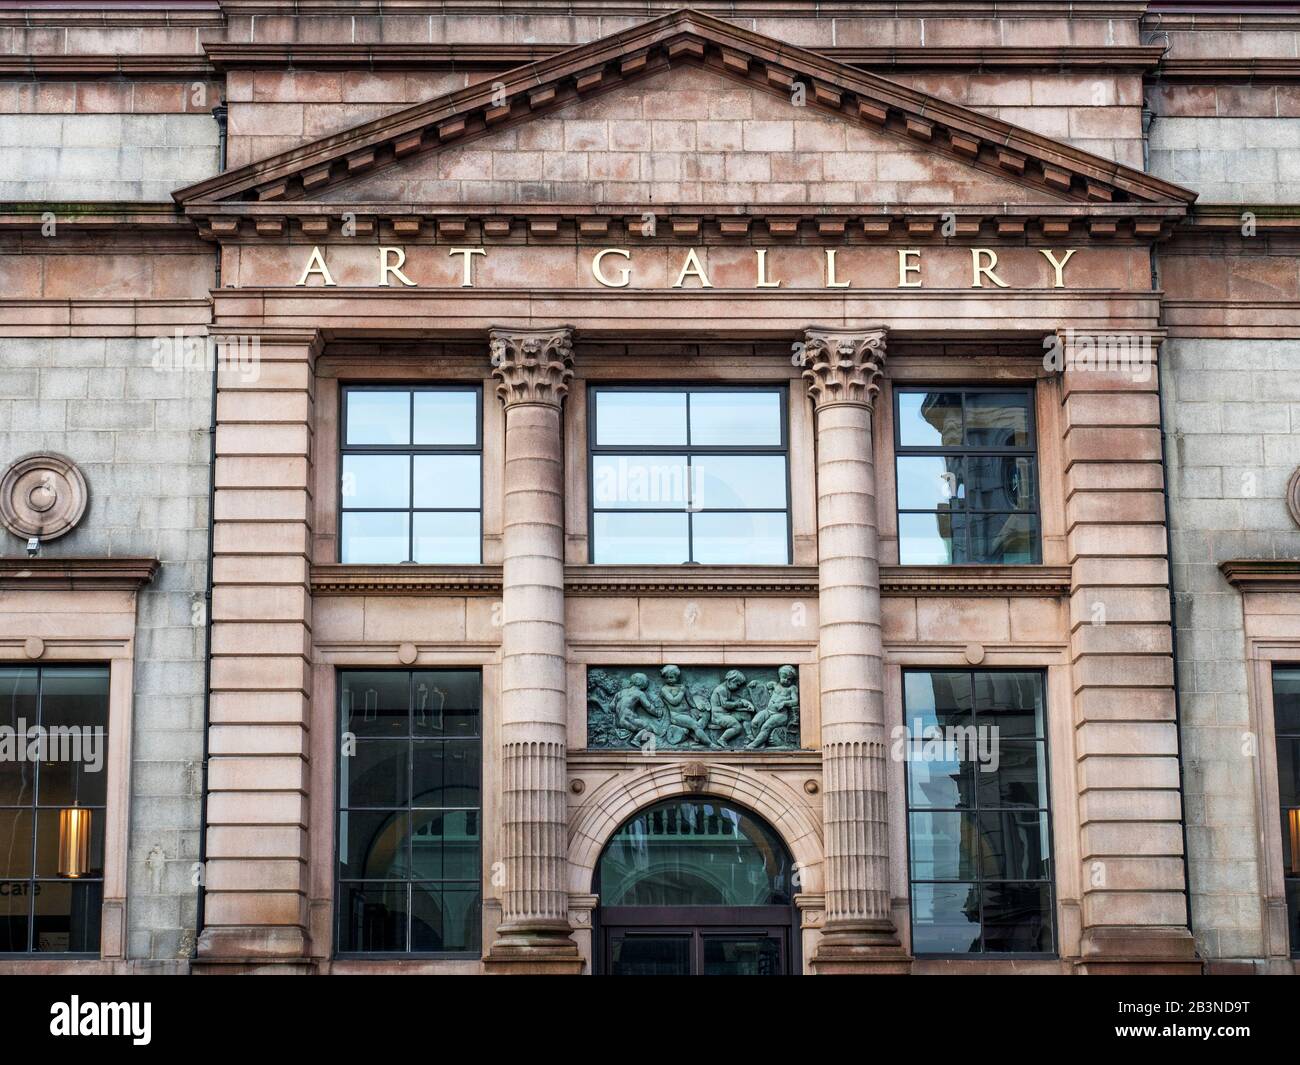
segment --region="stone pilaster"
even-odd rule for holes
[[[883,711],[882,653],[872,418],[885,360],[885,329],[843,331],[809,329],[804,336],[803,373],[815,408],[818,518],[820,707],[824,780],[826,926],[811,965],[817,973],[906,971],[909,962],[899,943],[890,910],[886,762],[887,739]]]
[[[312,511],[313,384],[317,339],[314,333],[257,335],[252,371],[233,365],[218,370],[213,561],[212,638],[204,920],[195,966],[213,971],[249,971],[264,967],[304,968],[309,951],[307,910],[311,612],[308,572]]]
[[[1142,334],[1082,335],[1060,334],[1067,552],[1071,567],[1070,651],[1079,803],[1083,933],[1079,966],[1082,972],[1196,972],[1200,966],[1186,921],[1177,729],[1176,725],[1156,353],[1159,336]]]
[[[564,605],[563,446],[560,406],[573,373],[571,330],[564,328],[540,331],[491,330],[490,338],[493,373],[505,412],[505,451],[503,489],[503,621],[501,651],[502,841],[505,872],[501,925],[485,959],[489,973],[581,972],[583,962],[571,934],[566,869],[566,655]]]

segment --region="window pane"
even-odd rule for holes
[[[1300,805],[1300,738],[1281,737],[1277,743],[1277,760],[1279,799],[1282,806]]]
[[[407,761],[408,743],[404,741],[370,740],[357,740],[354,753],[349,755],[345,749],[339,765],[339,788],[341,805],[348,806],[392,807],[406,805],[408,788]]]
[[[78,735],[70,745],[55,742],[52,736],[47,743],[47,753],[58,756],[41,762],[38,804],[44,807],[78,805],[93,806],[106,804],[107,793],[107,734],[102,728],[88,729]]]
[[[686,509],[691,497],[690,468],[686,456],[668,455],[597,454],[593,456],[592,507],[597,510],[635,508],[664,509]]]
[[[413,785],[412,806],[425,808],[476,807],[480,804],[479,781],[481,776],[479,746],[477,740],[415,741],[412,747],[413,771]]]
[[[28,730],[39,725],[37,701],[37,670],[33,668],[0,668],[0,727],[11,729],[17,741],[21,743]],[[33,802],[37,770],[32,762],[3,757],[0,761],[0,805],[29,805]],[[0,849],[5,845],[0,840]]]
[[[968,509],[991,510],[1030,510],[1036,508],[1034,461],[1028,457],[972,455],[965,459],[965,496]]]
[[[1029,396],[1023,392],[994,393],[990,392],[971,392],[966,394],[965,443],[969,446],[987,446],[1027,448],[1029,444]]]
[[[342,674],[342,730],[360,736],[407,736],[409,727],[409,674],[403,671],[384,671],[362,672],[350,671]]]
[[[478,809],[445,811],[444,824],[443,858],[445,879],[478,882],[481,864],[479,830],[480,815]]]
[[[679,564],[689,561],[687,515],[683,514],[642,513],[597,513],[594,517],[593,561],[598,564]]]
[[[909,802],[913,808],[973,808],[975,801],[974,789],[975,763],[957,758],[948,758],[948,754],[960,755],[960,748],[943,751],[945,756],[936,757],[927,749],[924,739],[913,738],[907,749],[908,764]]]
[[[1049,876],[1049,853],[1046,819],[1039,811],[1009,810],[980,811],[980,867],[979,874],[982,879],[1045,879]]]
[[[968,514],[965,519],[970,528],[969,561],[994,564],[1028,564],[1035,562],[1037,545],[1037,520],[1035,516],[1023,514]]]
[[[346,410],[347,422],[345,442],[350,445],[384,445],[409,443],[410,421],[410,392],[406,390],[347,390],[346,395]]]
[[[946,510],[960,507],[964,495],[963,462],[961,458],[938,456],[899,457],[896,461],[898,507],[903,510]]]
[[[611,946],[611,976],[689,975],[691,971],[692,937],[688,935],[634,934],[618,937]]]
[[[974,687],[977,710],[981,723],[997,725],[1002,738],[1043,736],[1043,688],[1041,674],[1028,672],[979,671],[975,674]]]
[[[785,565],[789,559],[787,540],[787,515],[782,513],[748,513],[696,514],[693,519],[694,561],[703,564],[759,565]]]
[[[27,952],[29,945],[29,913],[32,886],[31,882],[20,881],[0,881],[0,953]],[[4,831],[0,828],[0,848],[5,846]],[[3,814],[0,814],[0,824],[3,824]]]
[[[596,446],[683,445],[687,443],[686,411],[686,396],[684,392],[630,392],[597,390],[596,395]]]
[[[779,446],[782,440],[780,394],[776,392],[693,392],[690,396],[690,438],[692,446],[711,445],[744,446]]]
[[[48,728],[57,726],[106,727],[108,714],[108,669],[103,667],[60,667],[45,670],[41,679],[41,723]]]
[[[444,950],[477,953],[480,949],[480,892],[477,886],[464,886],[449,884],[443,887],[443,922]]]
[[[0,668],[0,726],[15,729],[30,727],[38,724],[37,689],[37,668]]]
[[[918,954],[937,953],[971,953],[980,951],[980,902],[978,885],[971,883],[950,884],[916,884],[912,885],[913,951]]]
[[[389,513],[344,512],[341,523],[342,561],[346,563],[399,563],[407,560],[409,548],[408,512]]]
[[[369,879],[401,879],[409,874],[409,848],[408,811],[394,811],[344,810],[340,815],[339,842],[339,876]]]
[[[392,952],[405,951],[407,944],[407,885],[339,883],[339,950],[350,952],[370,951],[377,952]]]
[[[988,952],[1049,952],[1054,949],[1050,886],[1042,883],[991,883],[983,885],[984,949]]]
[[[411,865],[406,875],[416,879],[440,879],[444,876],[443,859],[444,812],[424,810],[412,812]]]
[[[438,390],[434,391],[418,390],[414,392],[414,445],[477,445],[478,397],[477,390]]]
[[[42,881],[34,898],[34,950],[38,952],[77,953],[99,953],[103,885],[101,881]]]
[[[784,509],[786,505],[786,459],[780,455],[694,455],[691,461],[692,471],[693,507],[698,510],[737,509]]]
[[[921,880],[972,879],[978,874],[978,844],[975,815],[961,812],[914,812],[909,816],[911,844],[912,878]]]
[[[1277,669],[1273,674],[1275,725],[1277,733],[1300,733],[1300,670],[1289,669],[1285,670]]]
[[[342,506],[346,509],[373,508],[404,508],[409,505],[410,491],[410,457],[403,455],[373,455],[347,454],[343,456],[341,491]]]
[[[412,951],[451,952],[476,951],[479,947],[479,892],[477,887],[431,883],[417,883],[412,885],[412,938],[411,947]]]
[[[470,737],[479,735],[481,692],[481,679],[477,672],[430,671],[414,673],[414,707],[413,730],[416,735],[433,735],[451,737]]]
[[[922,565],[949,564],[956,561],[952,539],[953,529],[952,517],[947,514],[929,514],[899,513],[899,543],[900,563],[904,565]]]
[[[970,671],[931,671],[927,672],[908,672],[904,674],[906,719],[905,724],[916,733],[926,728],[971,725],[972,721],[973,697]]]
[[[480,456],[476,455],[419,455],[414,457],[414,504],[415,508],[444,509],[479,508],[481,492]]]
[[[1046,807],[1048,803],[1045,763],[1039,742],[1033,741],[1008,741],[999,735],[996,747],[997,762],[995,771],[984,771],[983,767],[976,774],[979,790],[979,804],[981,808],[1004,807]]]
[[[935,447],[961,444],[963,438],[961,393],[899,392],[898,397],[898,439],[903,446]]]
[[[703,937],[703,975],[737,976],[746,975],[780,975],[780,946],[775,938],[763,935],[739,936],[711,936]]]
[[[29,809],[0,809],[0,878],[32,876],[33,811]]]
[[[481,557],[480,512],[418,512],[413,515],[414,527],[414,561],[423,564],[477,564]]]

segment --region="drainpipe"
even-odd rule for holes
[[[1184,753],[1182,733],[1180,659],[1178,644],[1177,604],[1174,581],[1175,572],[1170,500],[1170,485],[1164,367],[1157,358],[1157,388],[1164,517],[1166,533],[1166,555],[1169,572],[1169,597],[1171,645],[1173,668],[1174,720],[1176,734],[1176,753],[1178,769],[1178,788],[1181,814],[1180,824],[1182,842],[1183,892],[1185,900],[1186,928],[1194,935],[1190,888]],[[1150,172],[1150,130],[1156,116],[1144,98],[1142,113],[1142,146],[1144,171]],[[1154,242],[1149,250],[1151,291],[1158,291],[1160,286],[1157,248]],[[1161,325],[1164,317],[1162,302],[1160,312]]]
[[[209,482],[207,524],[207,569],[205,593],[204,684],[202,723],[202,758],[200,766],[200,821],[197,857],[200,875],[197,898],[195,939],[191,957],[197,957],[198,942],[205,925],[206,871],[206,834],[208,799],[208,772],[211,693],[212,610],[213,582],[216,434],[218,385],[217,366],[214,359],[211,377],[209,440]],[[212,111],[218,130],[218,173],[226,171],[228,107],[223,100]],[[214,288],[221,288],[221,248],[219,243],[215,249]]]

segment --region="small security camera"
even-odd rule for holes
[[[40,550],[40,542],[37,536],[28,537],[27,544],[27,553],[29,557],[34,557],[38,555]]]

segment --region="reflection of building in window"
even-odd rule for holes
[[[986,671],[904,671],[904,723],[910,734],[905,754],[912,914],[912,950],[918,954],[1023,953],[1044,955],[1055,950],[1049,806],[1042,674],[1036,672]]]
[[[641,811],[614,834],[601,858],[599,868],[599,888],[602,906],[757,906],[789,904],[791,897],[791,862],[786,849],[770,828],[748,812],[717,801],[671,801]]]
[[[481,940],[481,677],[476,670],[375,670],[343,672],[340,676],[340,731],[337,914],[340,953],[477,953]]]
[[[971,389],[936,392],[914,389],[895,390],[895,450],[900,562],[904,564],[990,563],[1030,563],[1040,561],[1036,463],[1031,390]]]

